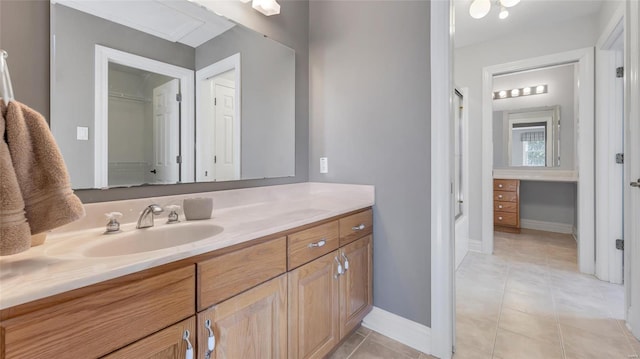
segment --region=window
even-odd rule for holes
[[[525,132],[521,134],[522,154],[522,166],[546,166],[546,152],[545,129],[544,127],[531,128],[537,131]]]

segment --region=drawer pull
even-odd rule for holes
[[[500,188],[503,188],[503,185],[502,184],[498,184],[499,189]]]
[[[500,215],[498,218],[499,221],[502,221],[503,219],[502,215],[501,217]]]
[[[185,330],[183,334],[183,341],[184,339],[187,343],[187,347],[185,355],[185,359],[193,359],[193,347],[189,340],[190,333],[189,330]]]
[[[359,231],[364,230],[366,226],[364,225],[366,224],[360,224],[357,226],[352,227],[352,230],[355,231]]]
[[[318,247],[322,247],[326,244],[326,240],[324,239],[321,240],[315,243],[311,243],[307,246],[310,248]]]
[[[498,205],[498,208],[501,209],[504,207],[502,205]]]
[[[338,258],[337,256],[335,257],[334,258],[337,263],[338,263],[337,272],[337,274],[333,277],[337,279],[340,275],[344,274],[344,272],[342,264]]]
[[[211,327],[211,321],[212,320],[209,319],[205,320],[205,327],[209,333],[208,335],[207,346],[207,351],[205,355],[205,359],[210,359],[214,349],[215,349],[215,337],[213,331]]]
[[[503,198],[503,195],[498,195],[498,198],[501,199]]]
[[[341,253],[341,255],[344,260],[344,273],[346,273],[349,268],[349,261],[347,256],[343,253]]]

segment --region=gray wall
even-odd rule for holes
[[[285,174],[293,175],[295,157],[293,152],[295,127],[293,120],[295,116],[295,54],[293,50],[242,26],[236,26],[196,48],[195,70],[199,70],[237,53],[241,53],[241,88],[242,94],[241,147],[241,178],[260,178],[281,176]]]
[[[575,104],[574,91],[576,81],[574,75],[575,65],[565,65],[533,71],[528,71],[496,77],[494,79],[494,91],[544,84],[548,84],[548,93],[544,94],[494,100],[493,104],[494,116],[494,164],[494,168],[509,167],[508,158],[503,146],[504,136],[508,134],[508,121],[504,117],[504,111],[518,110],[560,105],[560,155],[561,161],[559,169],[567,170],[574,169],[575,149],[575,121],[574,108]]]
[[[310,178],[315,181],[373,184],[376,190],[376,204],[374,208],[374,302],[375,306],[422,324],[430,326],[430,78],[429,1],[312,1],[310,5],[310,75],[311,101]],[[319,174],[319,159],[322,155],[328,157],[329,174]]]
[[[478,136],[470,136],[469,143],[469,173],[482,173],[482,109],[481,97],[482,85],[482,71],[483,67],[519,60],[593,46],[597,37],[595,17],[589,16],[532,31],[528,29],[518,33],[506,34],[499,39],[454,49],[454,77],[455,85],[460,88],[468,87],[469,111],[469,132]],[[470,231],[473,240],[481,240],[482,226],[482,204],[481,199],[482,189],[480,181],[471,181],[469,185]]]
[[[576,183],[552,182],[528,181],[521,181],[520,190],[520,213],[521,219],[575,225],[576,223]]]
[[[210,1],[210,6],[218,13],[270,37],[296,50],[296,176],[287,178],[210,183],[187,184],[164,186],[148,186],[128,189],[90,190],[75,191],[84,203],[133,198],[138,198],[269,185],[308,181],[309,160],[308,155],[309,147],[308,106],[309,100],[308,77],[308,35],[309,5],[308,1],[281,1],[281,15],[266,17],[253,9],[250,4],[232,1]],[[0,5],[0,47],[7,50],[10,54],[9,64],[15,93],[18,100],[27,104],[49,117],[49,1],[39,0],[24,1],[18,0],[1,0]]]
[[[0,0],[0,47],[9,53],[8,64],[12,81],[15,98],[41,113],[48,119],[50,114],[49,101],[50,68],[49,63],[49,1]]]

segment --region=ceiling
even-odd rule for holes
[[[474,19],[469,14],[469,7],[472,0],[454,0],[455,12],[455,47],[462,47],[498,38],[506,33],[513,33],[528,29],[533,29],[559,23],[598,12],[605,0],[523,0],[517,5],[509,9],[510,16],[503,21],[498,18],[499,8],[493,0],[490,13],[482,19]]]

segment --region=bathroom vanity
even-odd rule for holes
[[[136,230],[129,223],[149,203],[172,204],[194,195],[185,195],[87,205],[88,218],[51,235],[45,244],[20,255],[1,258],[0,297],[0,358],[140,358],[323,358],[356,328],[372,306],[372,224],[373,186],[304,183],[299,184],[197,194],[214,198],[214,215],[212,219],[192,223],[201,226],[211,224],[223,229],[209,237],[171,247],[119,255],[104,251],[91,251],[98,241],[117,241],[97,227],[102,212],[119,209],[124,212],[122,235]],[[164,217],[156,217],[154,230],[171,229]],[[191,222],[178,224],[189,228]]]

